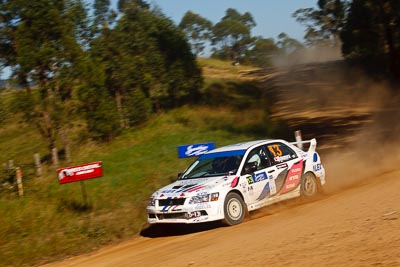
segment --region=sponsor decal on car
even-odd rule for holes
[[[291,156],[290,155],[287,155],[283,156],[278,156],[274,157],[274,161],[277,162],[281,162],[286,161],[291,159]]]
[[[267,174],[264,172],[260,172],[262,173],[253,174],[253,179],[255,183],[268,179]]]
[[[313,171],[315,171],[316,172],[321,170],[322,169],[322,165],[320,164],[315,164],[313,167]]]
[[[186,145],[183,145],[178,147],[178,157],[181,158],[194,157],[199,156],[215,148],[215,143],[211,142],[207,143],[195,144]]]
[[[288,168],[288,167],[287,163],[281,163],[283,164],[276,165],[277,169],[284,169]]]
[[[270,174],[269,179],[268,185],[270,190],[270,194],[272,195],[276,194],[277,190],[275,180],[273,175],[271,175]]]
[[[195,210],[202,209],[204,209],[211,208],[211,204],[207,203],[199,203],[201,204],[197,204],[195,207]]]
[[[192,192],[205,188],[205,185],[193,184],[186,184],[188,185],[180,186],[175,186],[171,189],[169,189],[161,191],[161,193],[166,194],[177,193]]]
[[[287,175],[285,183],[280,192],[280,193],[284,193],[292,190],[296,188],[300,182],[303,170],[303,160],[300,160],[300,161],[292,166],[289,171]]]

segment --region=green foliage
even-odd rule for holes
[[[117,3],[121,13],[118,18],[110,8],[110,0],[96,0],[93,4],[93,18],[89,17],[87,3],[81,0],[69,0],[65,1],[45,0],[33,1],[19,0],[17,1],[1,1],[0,6],[1,15],[0,64],[13,68],[13,75],[26,91],[26,95],[21,96],[26,102],[19,101],[15,107],[24,114],[25,121],[37,129],[47,143],[49,149],[54,148],[57,142],[59,131],[71,127],[70,122],[79,116],[77,112],[80,106],[83,112],[87,128],[93,138],[104,140],[109,140],[117,135],[122,128],[126,128],[144,121],[152,111],[175,107],[197,99],[199,89],[202,84],[201,71],[182,32],[168,19],[159,13],[153,12],[145,1],[137,0],[122,0]],[[35,89],[30,87],[31,82],[35,83]],[[94,96],[99,99],[93,101]]]
[[[104,64],[106,79],[106,84],[109,91],[116,99],[119,111],[120,120],[132,122],[140,120],[131,118],[127,120],[122,110],[129,110],[129,100],[134,90],[141,90],[156,111],[165,108],[176,107],[189,100],[195,99],[202,82],[200,68],[196,65],[195,56],[191,53],[190,48],[184,36],[170,20],[153,13],[146,9],[137,9],[135,5],[130,8],[126,8],[123,15],[113,30],[104,31],[104,35],[94,41],[92,54]]]
[[[132,90],[127,98],[124,102],[126,103],[126,111],[128,123],[130,125],[137,125],[141,124],[146,121],[149,117],[152,109],[150,100],[146,97],[142,91],[138,89],[137,89]]]
[[[343,41],[343,45],[342,50],[347,59],[360,63],[372,72],[385,73],[390,73],[390,75],[400,81],[400,5],[399,1],[390,0],[374,1],[364,1],[354,0],[351,4],[346,24],[341,36]]]
[[[272,64],[272,58],[278,54],[279,50],[278,46],[272,38],[266,39],[260,37],[255,41],[254,46],[252,49],[248,50],[245,57],[245,61],[257,66],[262,67],[270,67]]]
[[[118,0],[118,10],[123,13],[130,9],[130,8],[145,9],[147,10],[151,7],[145,1],[141,0]]]
[[[73,109],[71,103],[72,91],[78,71],[76,67],[82,53],[82,45],[87,44],[86,10],[83,3],[79,0],[64,1],[46,0],[30,1],[20,0],[18,1],[1,1],[5,23],[1,25],[1,30],[7,33],[1,43],[11,44],[13,49],[8,57],[0,54],[0,60],[4,65],[12,68],[14,77],[25,89],[25,95],[21,95],[21,99],[25,99],[26,103],[19,102],[16,106],[23,115],[26,122],[38,130],[47,144],[48,150],[56,147],[58,131],[65,126]],[[35,92],[32,92],[31,83],[36,85]]]
[[[94,139],[111,141],[119,132],[118,115],[115,103],[108,93],[105,86],[105,81],[102,70],[101,64],[97,65],[88,58],[86,63],[82,69],[82,80],[78,92],[78,97],[81,102],[81,110],[84,112],[88,130],[91,135]]]
[[[91,102],[97,107],[94,109],[86,111],[86,118],[88,130],[92,133],[92,138],[99,140],[105,140],[109,141],[113,139],[119,132],[118,119],[117,113],[114,105],[110,104],[113,101],[112,98],[107,98],[106,94],[102,94],[97,90],[92,91],[88,90],[91,94],[101,97],[95,103]]]
[[[95,0],[93,5],[94,15],[94,21],[93,21],[96,28],[100,26],[101,27],[106,27],[109,19],[110,14],[108,13],[110,12],[109,8],[110,4],[110,0]]]
[[[251,36],[251,29],[256,25],[250,13],[246,13],[242,15],[233,9],[228,9],[225,16],[219,22],[214,25],[212,31],[213,33],[212,42],[215,46],[213,49],[213,56],[223,59],[229,59],[234,61],[238,61],[242,57],[243,57],[248,48],[253,44],[254,40]]]
[[[318,0],[318,9],[310,8],[304,8],[296,10],[293,14],[297,21],[303,24],[307,27],[305,37],[307,44],[315,46],[322,45],[328,45],[333,44],[334,47],[340,45],[339,36],[346,19],[346,14],[348,7],[347,1],[343,0]]]
[[[285,33],[280,33],[278,37],[278,40],[277,45],[279,48],[282,55],[289,55],[297,50],[298,50],[304,47],[299,41],[290,37]]]
[[[2,96],[0,93],[0,123],[2,123],[6,120],[8,113],[8,107],[6,107],[5,102],[2,98]]]

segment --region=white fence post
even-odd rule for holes
[[[39,153],[35,153],[34,156],[35,170],[36,168],[36,174],[39,178],[42,174],[41,163],[40,159],[40,155]]]
[[[297,130],[296,132],[295,130],[295,138],[296,142],[302,142],[302,137],[301,130]],[[303,149],[303,144],[299,143],[298,145],[297,143],[298,148]]]

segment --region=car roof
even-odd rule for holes
[[[211,153],[222,152],[231,151],[242,150],[246,150],[252,147],[257,145],[266,143],[274,141],[282,141],[284,140],[270,139],[266,139],[264,140],[258,140],[245,142],[233,144],[217,148],[207,152],[206,154]]]

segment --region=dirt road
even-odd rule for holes
[[[140,236],[120,244],[102,249],[93,253],[76,257],[48,265],[49,266],[246,266],[250,265],[255,266],[400,266],[400,171],[393,171],[357,184],[340,192],[333,192],[315,201],[307,203],[299,203],[299,201],[290,201],[250,214],[251,218],[242,224],[232,227],[207,226],[205,231],[198,230],[172,231],[170,235],[166,234],[162,237],[148,237]]]

